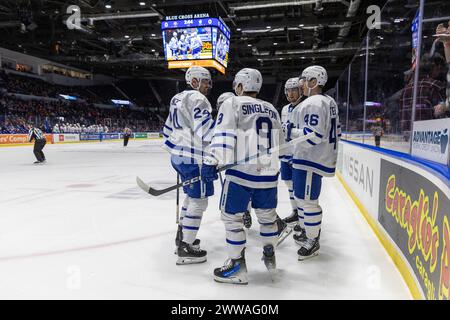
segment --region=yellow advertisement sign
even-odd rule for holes
[[[168,64],[168,68],[171,69],[184,68],[188,68],[192,66],[200,66],[208,68],[213,68],[217,70],[223,74],[225,74],[225,68],[219,63],[213,60],[186,60],[180,61],[176,60],[178,61],[169,61]]]

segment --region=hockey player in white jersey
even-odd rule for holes
[[[269,271],[275,270],[275,248],[278,236],[276,219],[277,191],[279,168],[276,160],[268,162],[255,161],[240,164],[225,171],[226,177],[222,191],[220,206],[222,220],[225,224],[228,259],[223,266],[214,270],[214,279],[219,282],[241,284],[248,284],[245,256],[246,235],[242,218],[250,200],[260,223],[260,233],[263,244],[263,259]],[[270,148],[278,146],[282,140],[280,117],[276,109],[269,103],[255,98],[262,86],[262,76],[258,70],[246,68],[241,70],[236,74],[233,84],[237,96],[226,100],[220,108],[210,148],[211,156],[206,156],[202,172],[202,179],[207,182],[215,179],[216,167],[231,164],[256,154],[266,152]]]
[[[184,34],[183,33],[180,37],[180,41],[179,39],[178,44],[179,56],[181,60],[183,60],[187,59],[187,53],[189,44],[188,43],[185,38]]]
[[[205,147],[210,143],[214,122],[211,116],[212,109],[206,95],[212,86],[211,76],[208,70],[202,67],[195,66],[188,69],[185,76],[189,88],[173,97],[170,104],[170,112],[163,129],[163,133],[165,141],[165,146],[171,154],[171,162],[173,167],[179,174],[183,182],[189,179],[199,176],[201,171],[202,159],[205,154]],[[205,262],[207,253],[199,248],[200,243],[196,236],[199,229],[202,217],[208,205],[208,197],[214,194],[213,182],[198,182],[184,187],[185,197],[180,216],[180,221],[176,239],[178,259],[177,264],[188,264]]]
[[[203,43],[200,37],[195,30],[192,34],[192,35],[190,38],[190,45],[192,57],[194,59],[199,59],[200,57],[203,45]]]
[[[175,60],[179,59],[178,58],[178,49],[179,45],[178,43],[177,32],[173,32],[172,37],[168,45],[171,51],[171,57]]]
[[[231,92],[225,92],[220,95],[217,100],[217,106],[216,104],[218,111],[222,105],[226,100],[230,98],[235,97],[235,94]]]
[[[232,97],[235,97],[235,94],[231,92],[225,92],[218,97],[217,102],[217,110],[219,110],[222,105],[224,101]],[[251,208],[251,204],[250,203],[248,209],[243,215],[243,220],[244,226],[248,229],[250,228],[252,224],[252,220],[250,212]]]
[[[293,148],[293,177],[294,195],[298,206],[299,226],[305,230],[296,242],[302,246],[298,251],[298,259],[303,260],[317,255],[320,247],[319,243],[322,219],[322,209],[319,204],[319,199],[322,183],[322,177],[334,177],[336,164],[338,143],[340,135],[340,128],[337,105],[333,98],[323,94],[322,90],[328,79],[326,70],[320,66],[310,66],[303,71],[300,78],[304,79],[303,92],[308,98],[295,108],[291,115],[292,127],[289,131],[288,137],[293,139],[313,132],[314,134],[311,138],[301,143],[296,144]]]
[[[292,150],[288,150],[285,155],[281,156],[280,174],[281,178],[285,183],[288,189],[290,201],[292,209],[291,214],[280,222],[279,223],[279,227],[282,231],[279,237],[278,245],[291,233],[293,229],[298,223],[297,205],[293,194],[292,171]],[[302,85],[303,87],[303,80],[301,80],[297,77],[291,78],[286,81],[284,91],[287,99],[289,103],[282,108],[281,117],[282,125],[284,134],[284,138],[286,143],[290,141],[287,128],[290,126],[290,116],[295,107],[304,99]]]

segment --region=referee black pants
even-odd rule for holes
[[[380,147],[381,136],[375,136],[375,145],[378,147]]]
[[[37,160],[42,162],[42,161],[46,160],[43,151],[42,151],[44,147],[46,144],[46,140],[44,139],[38,139],[40,140],[36,140],[34,146],[34,150],[33,150],[35,157],[36,155]]]
[[[128,144],[129,138],[130,140],[130,135],[124,135],[124,146],[127,146]]]

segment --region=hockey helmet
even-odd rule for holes
[[[287,91],[290,89],[300,88],[299,87],[300,81],[298,77],[294,77],[296,78],[291,78],[287,80],[285,84],[284,91],[285,95],[287,95]]]
[[[229,99],[230,98],[235,96],[235,94],[231,92],[225,92],[218,97],[217,102],[217,108],[219,109],[225,100]]]
[[[300,77],[300,78],[304,78],[307,81],[311,81],[309,80],[316,79],[317,81],[317,85],[322,86],[324,86],[327,82],[328,78],[326,70],[322,66],[314,65],[316,66],[311,66],[304,69]]]
[[[243,92],[254,92],[259,93],[262,85],[262,75],[258,70],[250,68],[244,68],[237,73],[234,79],[233,84],[233,89],[235,92],[240,83],[242,86]]]
[[[202,80],[208,80],[210,83],[210,88],[212,88],[212,84],[211,75],[209,71],[206,68],[198,66],[191,66],[186,72],[185,77],[186,83],[192,87],[192,81],[195,77],[200,83]],[[197,89],[199,88],[195,88],[193,89]]]

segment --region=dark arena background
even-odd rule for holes
[[[450,149],[450,4],[449,0],[263,0],[259,1],[141,0],[0,0],[0,298],[10,300],[35,299],[127,299],[168,300],[161,307],[172,319],[193,317],[228,318],[224,315],[264,315],[273,319],[296,307],[285,300],[448,300],[450,295]],[[312,96],[297,105],[287,98],[286,80],[301,77],[303,71],[310,66],[322,66],[328,78],[318,93],[332,101],[332,129],[323,139],[336,143],[332,178],[324,178],[319,187],[321,212],[320,251],[311,259],[300,261],[302,245],[295,236],[300,231],[298,186],[280,180],[275,191],[277,222],[288,221],[273,234],[283,238],[276,247],[276,272],[270,272],[261,240],[268,234],[255,207],[239,221],[242,228],[229,233],[224,206],[233,169],[222,172],[200,218],[191,213],[199,209],[185,201],[183,189],[190,196],[195,184],[158,195],[151,194],[202,174],[206,161],[188,178],[175,169],[173,132],[185,125],[174,105],[191,110],[183,115],[195,121],[206,114],[216,138],[225,110],[218,108],[218,98],[225,92],[239,93],[232,85],[238,72],[245,68],[258,69],[263,83],[255,100],[277,109],[286,135],[303,126],[283,120],[284,105],[300,110]],[[227,246],[245,244],[246,286],[221,283],[214,271],[227,259]],[[206,67],[211,79],[208,95],[185,82],[188,68]],[[182,244],[199,256],[198,246],[207,251],[206,262],[179,266]],[[173,96],[194,89],[208,109],[189,109],[187,94],[180,101]],[[185,230],[198,232],[199,244],[174,241]],[[306,114],[303,134],[311,133],[315,115]],[[242,266],[242,260],[231,260],[226,278]],[[314,193],[314,178],[307,178],[307,194]],[[210,306],[205,300],[221,300],[225,307]],[[239,231],[245,233],[243,242],[229,237]],[[244,189],[252,196],[252,205],[258,206],[257,194]],[[307,88],[296,85],[293,89],[307,96]],[[201,225],[188,225],[187,219],[201,219]],[[289,166],[294,170],[299,161],[294,154]],[[268,129],[257,121],[256,133]],[[307,84],[320,78],[303,76]],[[295,211],[295,222],[285,220]],[[276,161],[276,182],[281,162]],[[320,142],[308,140],[313,147]],[[325,168],[316,162],[315,169]]]

